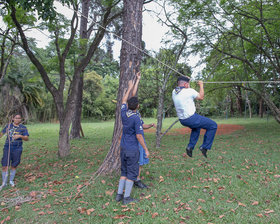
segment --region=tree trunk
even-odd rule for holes
[[[70,124],[72,123],[67,124],[67,122],[61,122],[60,124],[59,137],[58,148],[59,148],[58,152],[58,156],[59,158],[63,158],[69,155],[70,153],[70,147],[69,136],[69,132]]]
[[[246,102],[247,105],[248,103],[249,117],[252,118],[252,115],[251,104],[249,99],[247,90],[245,90]]]
[[[260,118],[263,118],[264,112],[263,100],[261,97],[259,100],[259,113],[258,113]]]
[[[79,78],[80,80],[77,95],[77,101],[75,102],[75,106],[74,111],[72,124],[70,136],[70,139],[76,139],[81,138],[81,134],[80,136],[81,130],[81,120],[82,110],[83,92],[83,75],[81,74],[80,73]]]
[[[237,97],[236,101],[237,105],[237,109],[240,115],[242,116],[243,112],[242,114],[242,103],[243,105],[242,96],[241,89],[238,85],[237,90]]]
[[[75,106],[71,130],[70,139],[81,138],[80,132],[81,130],[81,118],[82,112],[83,92],[83,87],[84,83],[83,78],[83,73],[81,73],[78,77],[80,82],[79,84],[77,96],[77,101],[75,102]],[[83,40],[83,41],[80,42],[80,48],[83,49],[83,54],[82,52],[79,56],[78,60],[79,62],[81,58],[83,58],[86,52],[87,41],[84,41],[84,39],[88,40],[87,24],[88,22],[89,6],[90,0],[82,0],[82,14],[80,22],[80,39]]]
[[[263,93],[259,96],[261,96],[267,106],[268,106],[272,113],[276,121],[280,124],[280,110],[269,97],[270,95],[266,93]]]
[[[159,97],[158,101],[157,116],[157,120],[156,137],[156,148],[160,148],[161,138],[161,133],[163,118],[164,102],[164,94],[162,89],[160,85],[159,88]]]
[[[123,19],[123,23],[122,38],[126,41],[122,41],[121,53],[120,60],[120,72],[119,87],[117,99],[116,117],[111,147],[105,159],[99,168],[96,173],[97,175],[101,174],[112,173],[113,171],[117,171],[120,167],[120,160],[119,156],[120,150],[120,142],[122,127],[120,112],[121,102],[124,92],[127,87],[128,81],[134,79],[136,74],[140,69],[141,60],[142,56],[140,49],[141,49],[142,35],[142,18],[143,0],[124,0]]]
[[[234,106],[232,98],[230,98],[230,112],[232,118],[234,115]]]

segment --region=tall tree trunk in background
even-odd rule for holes
[[[248,106],[249,113],[249,117],[252,118],[252,112],[250,99],[249,99],[247,90],[245,90],[246,98],[246,103]]]
[[[244,114],[242,112],[242,103],[243,105],[242,96],[241,89],[238,85],[237,87],[237,95],[236,93],[237,98],[236,101],[237,105],[237,109],[240,115]]]
[[[143,0],[124,0],[123,19],[123,23],[122,38],[126,41],[122,41],[121,53],[120,58],[120,73],[119,86],[117,100],[116,116],[112,141],[112,144],[108,153],[105,159],[95,174],[99,175],[100,174],[111,173],[118,170],[120,167],[120,160],[119,156],[120,152],[120,142],[122,131],[122,124],[120,114],[121,101],[124,94],[124,91],[127,87],[128,81],[134,79],[136,74],[140,69],[141,60],[142,56],[140,49],[141,49],[142,35],[142,18]]]
[[[162,84],[158,85],[158,93],[159,91],[158,97],[157,118],[156,138],[156,148],[159,148],[161,143],[161,140],[165,133],[163,134],[161,134],[163,118],[164,118],[164,109],[165,93],[167,88],[167,84],[169,79],[173,72],[172,70],[169,70],[167,74],[164,75],[164,79]],[[173,66],[175,68],[185,47],[187,43],[188,39],[187,35],[185,33],[181,32],[182,35],[184,39],[184,41],[181,46],[179,50],[179,52],[174,52],[174,53],[176,56]]]
[[[77,100],[75,103],[72,125],[70,136],[71,139],[78,138],[80,138],[80,131],[82,127],[81,124],[82,107],[83,97],[83,87],[84,83],[83,76],[83,70],[79,76],[78,75],[79,81],[79,83],[77,96]],[[88,39],[87,30],[89,7],[90,0],[82,0],[82,14],[80,22],[80,49],[82,49],[82,53],[79,56],[78,61],[79,61],[85,56],[87,45]]]
[[[232,96],[230,99],[230,114],[233,118],[234,114],[234,106]]]
[[[259,100],[259,110],[258,114],[260,118],[263,118],[264,110],[263,100],[261,97]]]
[[[157,111],[157,119],[156,136],[156,148],[159,148],[160,146],[162,135],[161,137],[162,124],[163,120],[164,106],[164,92],[166,88],[166,84],[167,83],[163,83],[165,84],[162,88],[161,85],[158,90],[159,91],[159,95]]]

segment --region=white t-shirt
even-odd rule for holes
[[[178,89],[174,89],[172,93],[172,98],[176,109],[177,115],[179,119],[186,119],[193,115],[195,113],[196,109],[195,105],[194,100],[199,94],[197,91],[191,88],[181,88],[183,89],[176,88]]]

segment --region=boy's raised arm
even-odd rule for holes
[[[126,90],[124,95],[122,99],[122,104],[126,104],[128,99],[128,97],[132,89],[134,84],[132,80],[131,79],[128,83],[128,89]]]
[[[141,77],[141,73],[139,71],[136,75],[136,81],[134,85],[134,87],[132,93],[132,97],[136,95],[138,87]]]

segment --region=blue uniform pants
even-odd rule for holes
[[[194,149],[195,146],[199,138],[201,128],[206,129],[206,134],[205,132],[203,143],[200,147],[201,147],[205,149],[210,150],[212,146],[216,132],[217,128],[217,123],[210,119],[195,113],[195,114],[190,117],[186,119],[180,119],[180,123],[184,126],[186,126],[192,129],[189,142],[188,147]]]
[[[3,156],[1,162],[2,166],[7,166],[11,165],[12,167],[16,167],[20,164],[22,151],[22,147],[11,147],[10,150],[10,154],[9,152],[9,148],[6,146],[4,146],[3,152]]]
[[[122,148],[121,149],[120,153],[121,165],[121,176],[127,177],[127,179],[134,181],[136,181],[139,173],[139,150],[129,150]]]

